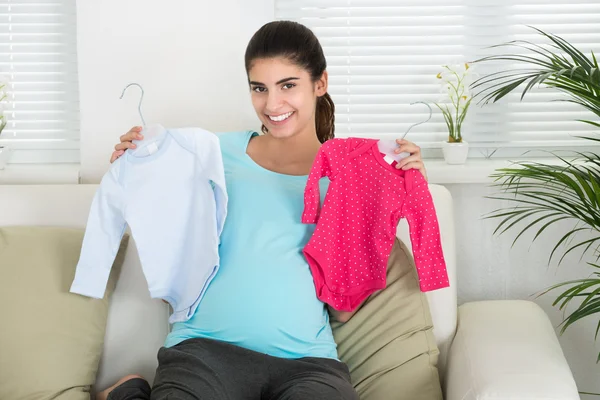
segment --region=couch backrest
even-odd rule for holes
[[[450,287],[432,292],[426,292],[434,324],[434,332],[440,352],[439,366],[441,379],[443,379],[445,370],[446,360],[449,348],[456,332],[457,318],[457,279],[456,250],[453,202],[451,194],[444,186],[432,184],[429,188],[432,195],[440,228],[443,251],[449,275]],[[410,249],[411,245],[408,233],[408,224],[403,219],[398,226],[397,235]]]
[[[163,343],[168,331],[168,307],[159,300],[150,299],[135,247],[132,242],[127,253],[124,267],[111,301],[103,356],[97,381],[97,389],[103,389],[125,374],[138,373],[152,381],[157,363],[156,352]],[[98,185],[0,185],[0,226],[26,225],[85,227],[90,205]],[[452,287],[427,294],[435,326],[435,333],[442,355],[440,360],[442,373],[448,346],[454,336],[456,325],[456,274],[454,226],[451,195],[443,186],[430,185],[439,219],[444,250]],[[401,223],[398,229],[398,236],[410,247],[406,223]]]

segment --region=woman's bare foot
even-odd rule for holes
[[[97,393],[96,398],[96,400],[107,400],[109,394],[118,386],[129,380],[137,378],[141,378],[144,379],[142,376],[138,375],[128,375],[124,377],[123,377],[112,386],[108,388],[101,392]]]

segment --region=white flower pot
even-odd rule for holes
[[[444,158],[447,164],[465,164],[468,154],[469,146],[467,142],[463,141],[459,143],[451,143],[446,141],[442,143],[442,147]]]
[[[7,147],[3,146],[0,146],[0,170],[4,169],[5,165],[7,164],[10,158],[11,154],[11,149]]]

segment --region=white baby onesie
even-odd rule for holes
[[[103,178],[92,202],[75,277],[71,287],[71,292],[97,298],[103,298],[109,274],[127,224],[131,230],[151,296],[166,300],[174,308],[168,322],[186,321],[192,317],[219,266],[218,245],[227,211],[227,197],[222,157],[218,138],[213,133],[197,128],[166,129],[159,127],[161,134],[133,151],[129,150],[113,164]]]

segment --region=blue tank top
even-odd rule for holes
[[[316,296],[312,275],[301,251],[313,233],[314,225],[302,225],[303,197],[307,176],[295,176],[276,173],[259,166],[245,152],[253,132],[218,133],[223,157],[228,198],[227,217],[221,237],[219,252],[220,268],[207,289],[196,312],[190,320],[174,324],[165,344],[167,348],[189,338],[207,338],[223,341],[269,355],[286,358],[319,357],[337,359],[337,351],[325,306]],[[324,178],[321,192],[324,196],[328,182]]]

